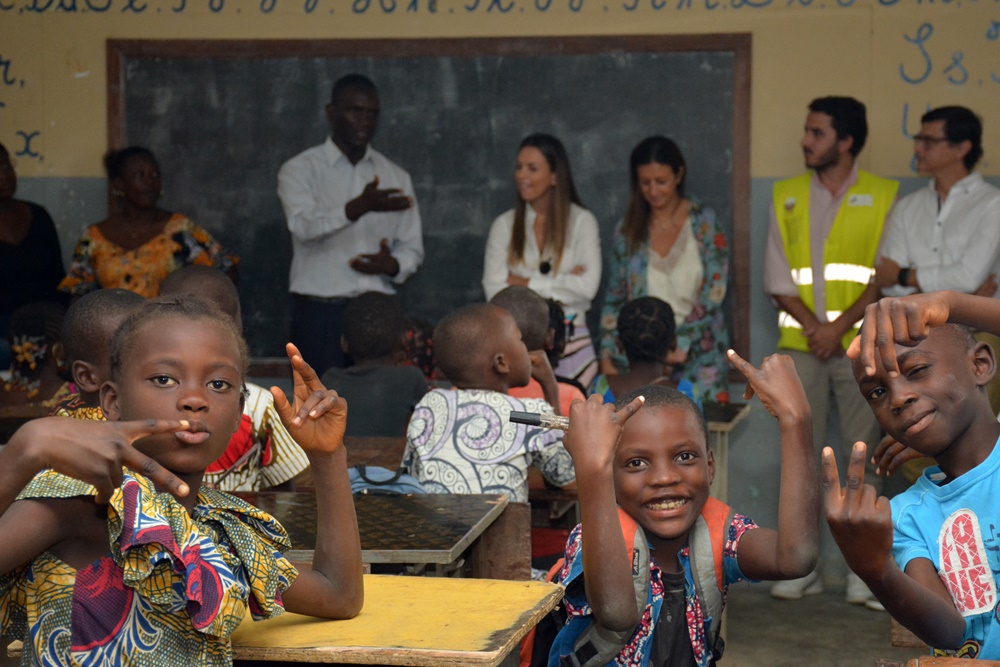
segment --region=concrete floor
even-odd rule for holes
[[[878,659],[891,660],[905,664],[907,660],[927,653],[926,649],[904,649],[891,647],[888,613],[872,611],[864,607],[846,604],[842,590],[832,589],[819,595],[808,596],[798,601],[779,601],[770,597],[767,582],[753,585],[742,584],[729,588],[726,650],[719,667],[801,667],[806,665],[828,667],[874,667]]]

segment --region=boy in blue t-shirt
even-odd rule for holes
[[[711,638],[712,619],[696,589],[691,559],[699,558],[690,548],[696,526],[708,525],[714,554],[717,546],[723,557],[715,559],[715,581],[724,602],[727,585],[743,579],[789,579],[804,576],[815,566],[818,550],[818,470],[812,454],[811,411],[790,357],[779,355],[766,358],[758,370],[730,350],[730,360],[748,379],[747,399],[755,393],[779,422],[782,457],[778,530],[761,528],[708,495],[715,468],[703,413],[689,398],[670,387],[646,386],[620,398],[618,411],[595,395],[585,403],[573,403],[564,444],[574,461],[582,522],[571,535],[560,580],[566,587],[567,623],[556,638],[549,656],[550,667],[588,659],[573,647],[592,624],[608,633],[623,633],[623,646],[608,664],[704,667],[715,663]],[[640,611],[633,582],[646,578],[632,569],[618,508],[643,529],[650,552],[646,605]]]
[[[951,292],[936,292],[880,301],[868,307],[860,334],[849,350],[859,387],[882,427],[896,441],[936,461],[911,488],[889,501],[862,483],[866,450],[864,443],[856,444],[847,470],[847,487],[841,488],[836,464],[828,448],[822,455],[827,520],[850,568],[866,582],[891,615],[940,653],[983,659],[1000,659],[1000,625],[997,618],[997,575],[1000,571],[1000,543],[996,536],[1000,515],[1000,425],[992,411],[986,389],[997,367],[991,346],[976,341],[970,328],[1000,333],[1000,300]]]

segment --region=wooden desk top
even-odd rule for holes
[[[537,581],[519,582],[478,579],[365,575],[365,605],[356,619],[330,621],[288,613],[271,620],[254,623],[248,616],[232,636],[234,660],[251,660],[398,665],[493,666],[500,664],[530,629],[560,601],[563,591],[561,586]]]
[[[354,499],[359,526],[364,563],[431,564],[448,564],[454,562],[497,518],[508,504],[507,495],[457,495],[453,494],[387,495],[356,495]],[[285,527],[292,542],[292,550],[286,555],[290,560],[311,561],[315,538],[316,515],[315,496],[312,492],[262,492],[234,494],[272,515]]]

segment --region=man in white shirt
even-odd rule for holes
[[[914,137],[914,151],[919,172],[933,176],[928,186],[901,199],[895,207],[876,269],[876,282],[886,296],[898,296],[921,291],[952,290],[989,296],[996,291],[995,277],[1000,256],[1000,190],[984,181],[981,175],[972,171],[982,155],[980,119],[965,107],[949,106],[928,111],[921,119],[921,132]]]
[[[340,346],[344,310],[350,299],[368,290],[394,294],[395,288],[416,271],[424,257],[420,216],[409,174],[369,145],[378,125],[379,99],[375,85],[363,75],[350,74],[336,81],[326,112],[331,134],[324,143],[307,150],[287,161],[278,173],[278,191],[292,237],[293,257],[290,273],[290,290],[294,298],[291,338],[319,375],[332,366],[345,367],[348,361]]]

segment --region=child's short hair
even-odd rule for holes
[[[672,406],[686,409],[696,416],[704,436],[707,448],[711,448],[707,422],[702,411],[692,399],[674,388],[661,385],[646,385],[626,393],[622,396],[616,398],[615,405],[617,410],[630,403],[641,395],[645,398],[643,409]]]
[[[53,353],[53,346],[60,342],[60,331],[66,310],[62,303],[44,301],[26,304],[12,313],[7,334],[12,356],[10,369],[11,375],[7,388],[18,387],[27,393],[28,398],[34,398],[38,395],[43,370]]]
[[[240,307],[239,294],[236,286],[227,274],[215,267],[199,265],[188,265],[168,274],[161,283],[159,289],[160,296],[174,296],[197,295],[209,302],[214,304],[235,320],[240,316]]]
[[[401,350],[406,326],[405,314],[399,301],[394,295],[377,292],[366,292],[352,299],[345,309],[343,335],[347,343],[349,354],[354,361],[373,359],[394,355]]]
[[[497,313],[507,313],[502,309],[489,303],[476,303],[461,307],[448,314],[439,322],[434,331],[435,352],[439,367],[447,378],[453,382],[466,376],[468,368],[478,362],[487,343],[493,344],[495,329],[493,319]]]
[[[627,303],[621,310],[618,317],[618,337],[626,357],[633,361],[663,361],[668,353],[676,346],[676,329],[674,313],[669,304],[655,297],[648,296],[635,299]]]
[[[498,292],[489,302],[506,310],[512,315],[520,330],[522,339],[529,350],[538,350],[543,349],[549,326],[549,306],[544,298],[526,286],[516,285],[511,285]]]
[[[83,296],[69,307],[61,325],[61,334],[68,364],[78,360],[95,362],[95,351],[99,349],[107,349],[108,341],[101,338],[106,335],[104,323],[112,318],[120,322],[145,302],[145,298],[134,292],[117,288],[95,290]]]
[[[241,381],[245,378],[249,364],[249,353],[247,345],[234,320],[215,304],[192,295],[186,295],[182,297],[159,297],[146,302],[128,316],[115,333],[111,341],[111,376],[114,381],[119,381],[126,358],[136,343],[138,330],[148,323],[156,320],[174,317],[209,320],[218,324],[233,336],[239,352]],[[197,345],[199,341],[192,341],[192,345]]]

